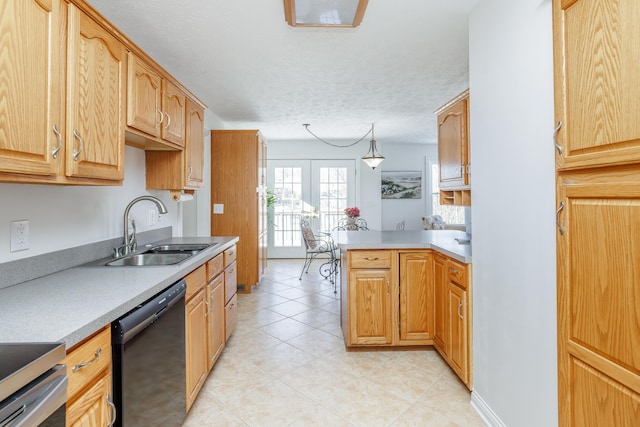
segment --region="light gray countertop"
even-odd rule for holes
[[[463,231],[447,230],[437,230],[375,231],[337,231],[332,234],[333,238],[340,250],[365,249],[433,249],[464,263],[472,263],[470,244],[460,244],[455,239],[466,239],[470,236]]]
[[[232,237],[171,238],[154,243],[195,243],[218,244],[202,251],[175,265],[163,266],[130,267],[82,266],[68,269],[0,290],[0,342],[46,342],[63,341],[68,348],[105,326],[177,281],[219,253],[236,243],[240,239]]]

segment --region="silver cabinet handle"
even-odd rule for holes
[[[74,161],[77,161],[79,156],[83,149],[83,141],[78,132],[76,131],[78,130],[74,130],[74,137],[79,141],[79,145],[78,149],[79,150],[74,152],[73,157]]]
[[[205,317],[208,317],[209,313],[210,313],[211,309],[207,300],[206,298],[204,302],[205,304],[206,309],[205,312]]]
[[[109,406],[111,410],[110,417],[108,422],[107,427],[112,427],[114,424],[116,420],[117,412],[116,407],[111,397],[107,395],[106,398],[107,403]]]
[[[101,357],[102,350],[103,349],[99,348],[94,352],[94,357],[90,360],[86,362],[75,365],[72,369],[72,372],[76,372],[80,370],[93,363]]]
[[[467,164],[466,167],[466,173],[469,174],[470,174],[471,165],[469,164]]]
[[[557,148],[558,154],[562,154],[563,152],[563,147],[558,144],[557,140],[557,136],[562,126],[562,122],[558,120],[558,123],[553,132],[553,140],[556,150]]]
[[[56,125],[54,123],[53,127],[53,131],[56,136],[58,142],[58,146],[54,149],[52,151],[52,155],[53,159],[56,159],[58,153],[62,147],[62,139],[61,134],[58,129]]]
[[[387,295],[390,295],[390,282],[391,281],[387,280]]]
[[[192,172],[192,167],[189,161],[188,166],[188,178],[191,178]]]
[[[159,127],[162,123],[164,120],[164,113],[159,109],[157,109],[157,112],[160,116],[160,120],[156,123],[156,127]]]
[[[379,259],[379,257],[366,257],[363,259],[370,261],[380,260]]]
[[[564,233],[564,229],[562,225],[560,223],[559,217],[560,213],[564,208],[565,207],[564,202],[560,202],[558,209],[556,211],[556,224],[558,228],[560,235],[563,235]]]
[[[449,271],[455,274],[460,274],[460,271],[452,267],[449,267]]]
[[[464,319],[461,313],[461,309],[463,304],[462,300],[458,306],[457,311],[457,313],[460,319]]]
[[[169,114],[165,112],[164,115],[166,115],[167,119],[167,124],[165,125],[165,129],[168,129],[171,123],[171,118]]]

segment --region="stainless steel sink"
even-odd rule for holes
[[[146,253],[136,254],[116,259],[105,264],[107,266],[156,266],[177,264],[193,255],[190,253],[150,253]]]
[[[192,255],[197,253],[212,246],[219,244],[217,242],[213,244],[167,244],[155,246],[148,249],[145,253],[167,254],[172,253],[178,254],[183,253],[187,253]]]

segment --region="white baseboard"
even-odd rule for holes
[[[494,427],[507,427],[502,421],[475,390],[471,394],[471,399],[470,404],[483,420],[487,426]]]

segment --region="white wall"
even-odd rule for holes
[[[470,16],[470,105],[471,131],[473,258],[473,340],[474,392],[471,400],[499,425],[533,427],[557,425],[555,226],[554,151],[551,139],[553,120],[552,20],[550,0],[481,0]]]
[[[426,167],[428,158],[437,163],[437,144],[386,144],[384,154],[386,158],[381,167],[382,171],[422,171],[422,199],[414,199],[382,200],[382,230],[393,230],[400,221],[406,221],[405,230],[415,230],[424,229],[421,218],[429,213],[427,207],[430,199],[429,172]],[[432,120],[436,120],[435,115]]]
[[[145,160],[144,151],[135,148],[125,147],[125,179],[123,185],[114,187],[38,185],[30,184],[0,184],[0,197],[2,204],[0,211],[0,263],[33,256],[122,236],[124,210],[129,202],[140,195],[150,194],[160,198],[168,208],[169,213],[160,217],[160,222],[152,227],[148,226],[148,211],[155,208],[155,204],[148,202],[140,202],[132,209],[130,217],[135,219],[138,232],[161,227],[172,226],[174,236],[180,236],[182,228],[182,208],[172,200],[167,191],[146,191],[145,186]],[[29,220],[30,234],[30,249],[14,253],[10,253],[10,222],[17,220]]]

